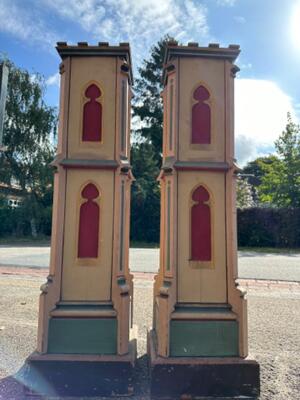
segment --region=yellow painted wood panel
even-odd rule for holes
[[[225,124],[225,112],[224,77],[224,60],[217,60],[189,58],[180,58],[179,77],[179,159],[186,161],[225,161],[225,140],[224,136]],[[211,137],[212,141],[210,145],[191,144],[191,127],[192,107],[195,102],[193,99],[193,94],[196,88],[202,84],[207,88],[211,95],[209,101],[211,108],[211,114],[212,118],[211,125]]]
[[[66,213],[64,239],[63,260],[62,287],[62,299],[66,301],[105,301],[110,300],[111,296],[112,243],[114,203],[113,188],[114,176],[114,172],[110,171],[84,170],[79,171],[70,169],[67,173]],[[88,260],[82,259],[78,260],[77,254],[80,196],[82,188],[89,182],[96,184],[100,191],[100,223],[99,248],[99,256],[97,260]]]
[[[226,259],[225,236],[225,190],[224,175],[219,173],[205,172],[200,172],[182,172],[178,174],[178,244],[179,248],[178,253],[178,302],[190,302],[219,303],[226,302],[227,295],[226,290]],[[190,225],[190,205],[191,194],[195,187],[202,184],[210,191],[211,196],[212,236],[212,246],[213,263],[212,267],[202,268],[204,267],[192,268],[189,261],[190,257],[190,246],[191,242]]]
[[[116,126],[115,127],[116,113],[116,59],[111,57],[82,57],[78,58],[73,58],[71,62],[71,80],[70,99],[69,118],[68,141],[68,157],[71,158],[75,157],[79,158],[114,159],[114,153]],[[84,97],[84,92],[90,82],[96,82],[100,87],[102,94],[100,98],[102,106],[102,143],[92,142],[82,142],[82,124]]]

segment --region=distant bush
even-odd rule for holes
[[[11,236],[20,237],[30,237],[32,233],[30,215],[28,211],[28,208],[22,205],[18,207],[11,207],[7,205],[6,201],[0,198],[0,238],[11,237]],[[36,222],[37,224],[37,231],[40,236],[51,236],[51,227],[52,211],[52,207],[48,205],[44,207],[40,207],[39,213],[39,217]]]
[[[251,208],[247,209],[238,210],[238,246],[255,247],[277,247],[296,248],[300,247],[300,208]]]

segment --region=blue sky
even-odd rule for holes
[[[241,71],[236,81],[236,150],[238,161],[242,164],[249,160],[273,150],[273,143],[285,126],[287,111],[291,112],[295,120],[300,120],[300,0],[128,0],[0,0],[0,52],[4,53],[19,66],[27,69],[33,73],[40,72],[46,77],[47,83],[46,101],[52,105],[58,105],[58,65],[60,61],[54,48],[56,41],[67,41],[72,44],[82,40],[94,44],[100,41],[109,41],[112,45],[122,41],[130,41],[135,71],[148,54],[152,44],[156,43],[162,36],[168,33],[184,44],[190,41],[198,41],[202,46],[214,41],[226,46],[233,43],[240,44],[242,52],[238,60]]]

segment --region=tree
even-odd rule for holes
[[[143,61],[143,66],[138,70],[140,76],[136,81],[135,86],[136,100],[133,106],[133,115],[138,118],[140,124],[139,128],[135,130],[135,134],[138,135],[153,145],[155,156],[160,166],[161,162],[162,144],[163,116],[163,105],[161,96],[161,92],[163,88],[162,76],[165,51],[165,46],[167,42],[173,39],[167,35],[151,48],[151,53],[149,59]]]
[[[237,180],[237,207],[240,209],[248,208],[253,207],[255,206],[255,202],[253,196],[253,190],[252,185],[247,181],[249,180],[242,178],[244,177],[238,177]]]
[[[3,143],[6,148],[0,157],[0,181],[10,184],[14,180],[20,185],[24,196],[23,207],[25,217],[30,220],[32,235],[36,236],[44,211],[45,203],[48,207],[51,201],[53,171],[48,164],[53,160],[55,148],[51,138],[56,136],[57,113],[55,109],[46,105],[43,99],[45,88],[44,79],[39,75],[31,76],[29,72],[16,67],[12,62],[6,61],[9,67],[9,73],[6,110],[4,125]]]
[[[264,164],[263,166],[264,174],[260,188],[260,201],[269,203],[279,207],[300,207],[300,127],[292,121],[290,114],[288,114],[288,119],[285,131],[283,131],[279,138],[275,143],[277,157],[270,165]]]
[[[243,169],[243,174],[249,175],[247,179],[249,183],[250,184],[256,188],[260,186],[262,182],[262,178],[265,174],[265,170],[264,166],[265,164],[270,165],[277,160],[277,156],[273,155],[269,155],[267,156],[259,157],[256,159],[247,163],[247,164]]]
[[[157,177],[159,173],[159,168],[157,162],[155,153],[151,144],[147,142],[133,144],[131,151],[131,157],[134,168],[133,172],[136,179],[132,187],[131,227],[131,240],[155,243],[159,243],[160,206],[160,193],[158,181],[152,177]]]
[[[243,169],[242,174],[247,176],[247,181],[250,186],[253,200],[256,205],[259,205],[260,199],[260,188],[262,181],[262,179],[266,173],[267,169],[271,168],[273,163],[275,163],[278,161],[278,157],[275,155],[269,155],[267,156],[259,157],[256,159],[247,163],[247,164]]]
[[[162,77],[165,45],[171,38],[167,35],[152,47],[149,59],[143,61],[143,65],[139,70],[140,77],[136,80],[135,91],[135,97],[136,101],[133,105],[133,115],[135,118],[137,127],[134,131],[134,136],[136,141],[132,147],[131,156],[133,171],[136,180],[132,187],[131,228],[131,239],[136,241],[159,242],[160,204],[160,195],[159,184],[157,181],[162,158],[163,106],[161,96],[161,92],[163,88]]]

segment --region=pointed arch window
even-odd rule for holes
[[[98,249],[99,237],[100,213],[100,209],[97,200],[99,197],[99,191],[95,185],[89,182],[82,190],[81,195],[83,203],[80,207],[79,225],[78,248],[78,258],[97,258],[99,253]]]
[[[200,185],[193,191],[192,196],[191,219],[191,261],[212,261],[211,224],[211,218],[210,195],[206,188],[204,186]]]
[[[193,98],[197,101],[192,108],[192,134],[191,140],[192,144],[211,144],[211,109],[208,103],[210,96],[209,92],[203,85],[199,85],[196,89],[193,94]]]
[[[83,108],[83,122],[82,141],[95,142],[102,142],[102,104],[100,100],[102,93],[99,87],[95,83],[91,83],[87,88],[84,94],[85,98],[85,102]]]

